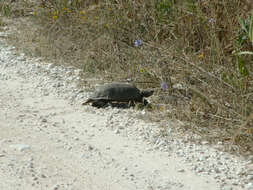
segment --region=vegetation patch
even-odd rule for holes
[[[58,64],[67,64],[82,69],[84,78],[90,76],[109,81],[130,81],[142,88],[152,88],[156,91],[153,100],[153,107],[150,111],[159,116],[159,121],[173,118],[184,121],[185,125],[179,129],[183,131],[192,131],[213,142],[221,141],[227,144],[234,144],[239,145],[241,152],[247,152],[252,151],[253,135],[252,115],[253,111],[253,20],[252,0],[233,0],[229,1],[211,0],[200,1],[192,0],[141,0],[137,1],[81,0],[45,0],[35,1],[22,0],[9,2],[1,0],[0,4],[1,14],[20,22],[19,27],[20,35],[13,35],[9,38],[27,52],[32,55],[42,56]]]

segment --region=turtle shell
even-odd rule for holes
[[[125,83],[110,83],[112,84],[107,84],[99,87],[92,95],[90,98],[92,100],[101,100],[116,101],[121,102],[134,101],[141,102],[143,98],[143,97],[140,90],[133,85]]]

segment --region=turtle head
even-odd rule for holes
[[[145,91],[141,91],[141,95],[144,97],[148,97],[152,95],[153,95],[154,91],[155,90],[143,90]]]

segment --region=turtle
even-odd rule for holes
[[[148,101],[144,99],[144,97],[148,97],[152,95],[154,92],[153,90],[146,90],[140,91],[137,87],[133,85],[128,83],[123,83],[116,82],[107,84],[101,86],[97,89],[95,91],[82,105],[86,105],[92,102],[92,106],[100,108],[101,107],[103,107],[107,105],[107,103],[116,102],[127,102],[132,104],[132,105],[137,102],[143,103],[144,105],[148,105]]]

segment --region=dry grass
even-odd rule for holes
[[[253,51],[253,47],[248,34],[250,19],[250,13],[253,3],[249,0],[233,0],[229,1],[211,0],[200,1],[188,0],[160,0],[119,1],[99,0],[95,1],[89,0],[69,0],[62,1],[46,0],[36,3],[21,0],[14,3],[9,2],[9,6],[16,10],[21,16],[30,15],[29,23],[22,22],[20,26],[21,35],[12,36],[14,42],[26,48],[27,53],[44,57],[59,64],[70,64],[82,69],[85,77],[92,76],[110,81],[131,81],[143,88],[156,88],[156,95],[153,100],[155,112],[161,112],[161,119],[174,118],[185,121],[186,125],[180,129],[193,131],[214,142],[219,141],[240,145],[242,152],[252,151],[253,135],[251,118],[250,116],[253,112],[253,60],[252,55],[238,55],[233,52],[248,51]],[[163,82],[168,83],[170,88],[166,90],[161,90],[159,85]],[[157,111],[170,106],[171,112]],[[36,27],[25,27],[32,21]],[[28,9],[21,6],[26,3],[30,5]],[[140,40],[141,45],[135,44],[136,40]],[[12,13],[5,15],[13,17]],[[3,2],[0,6],[3,11]]]

